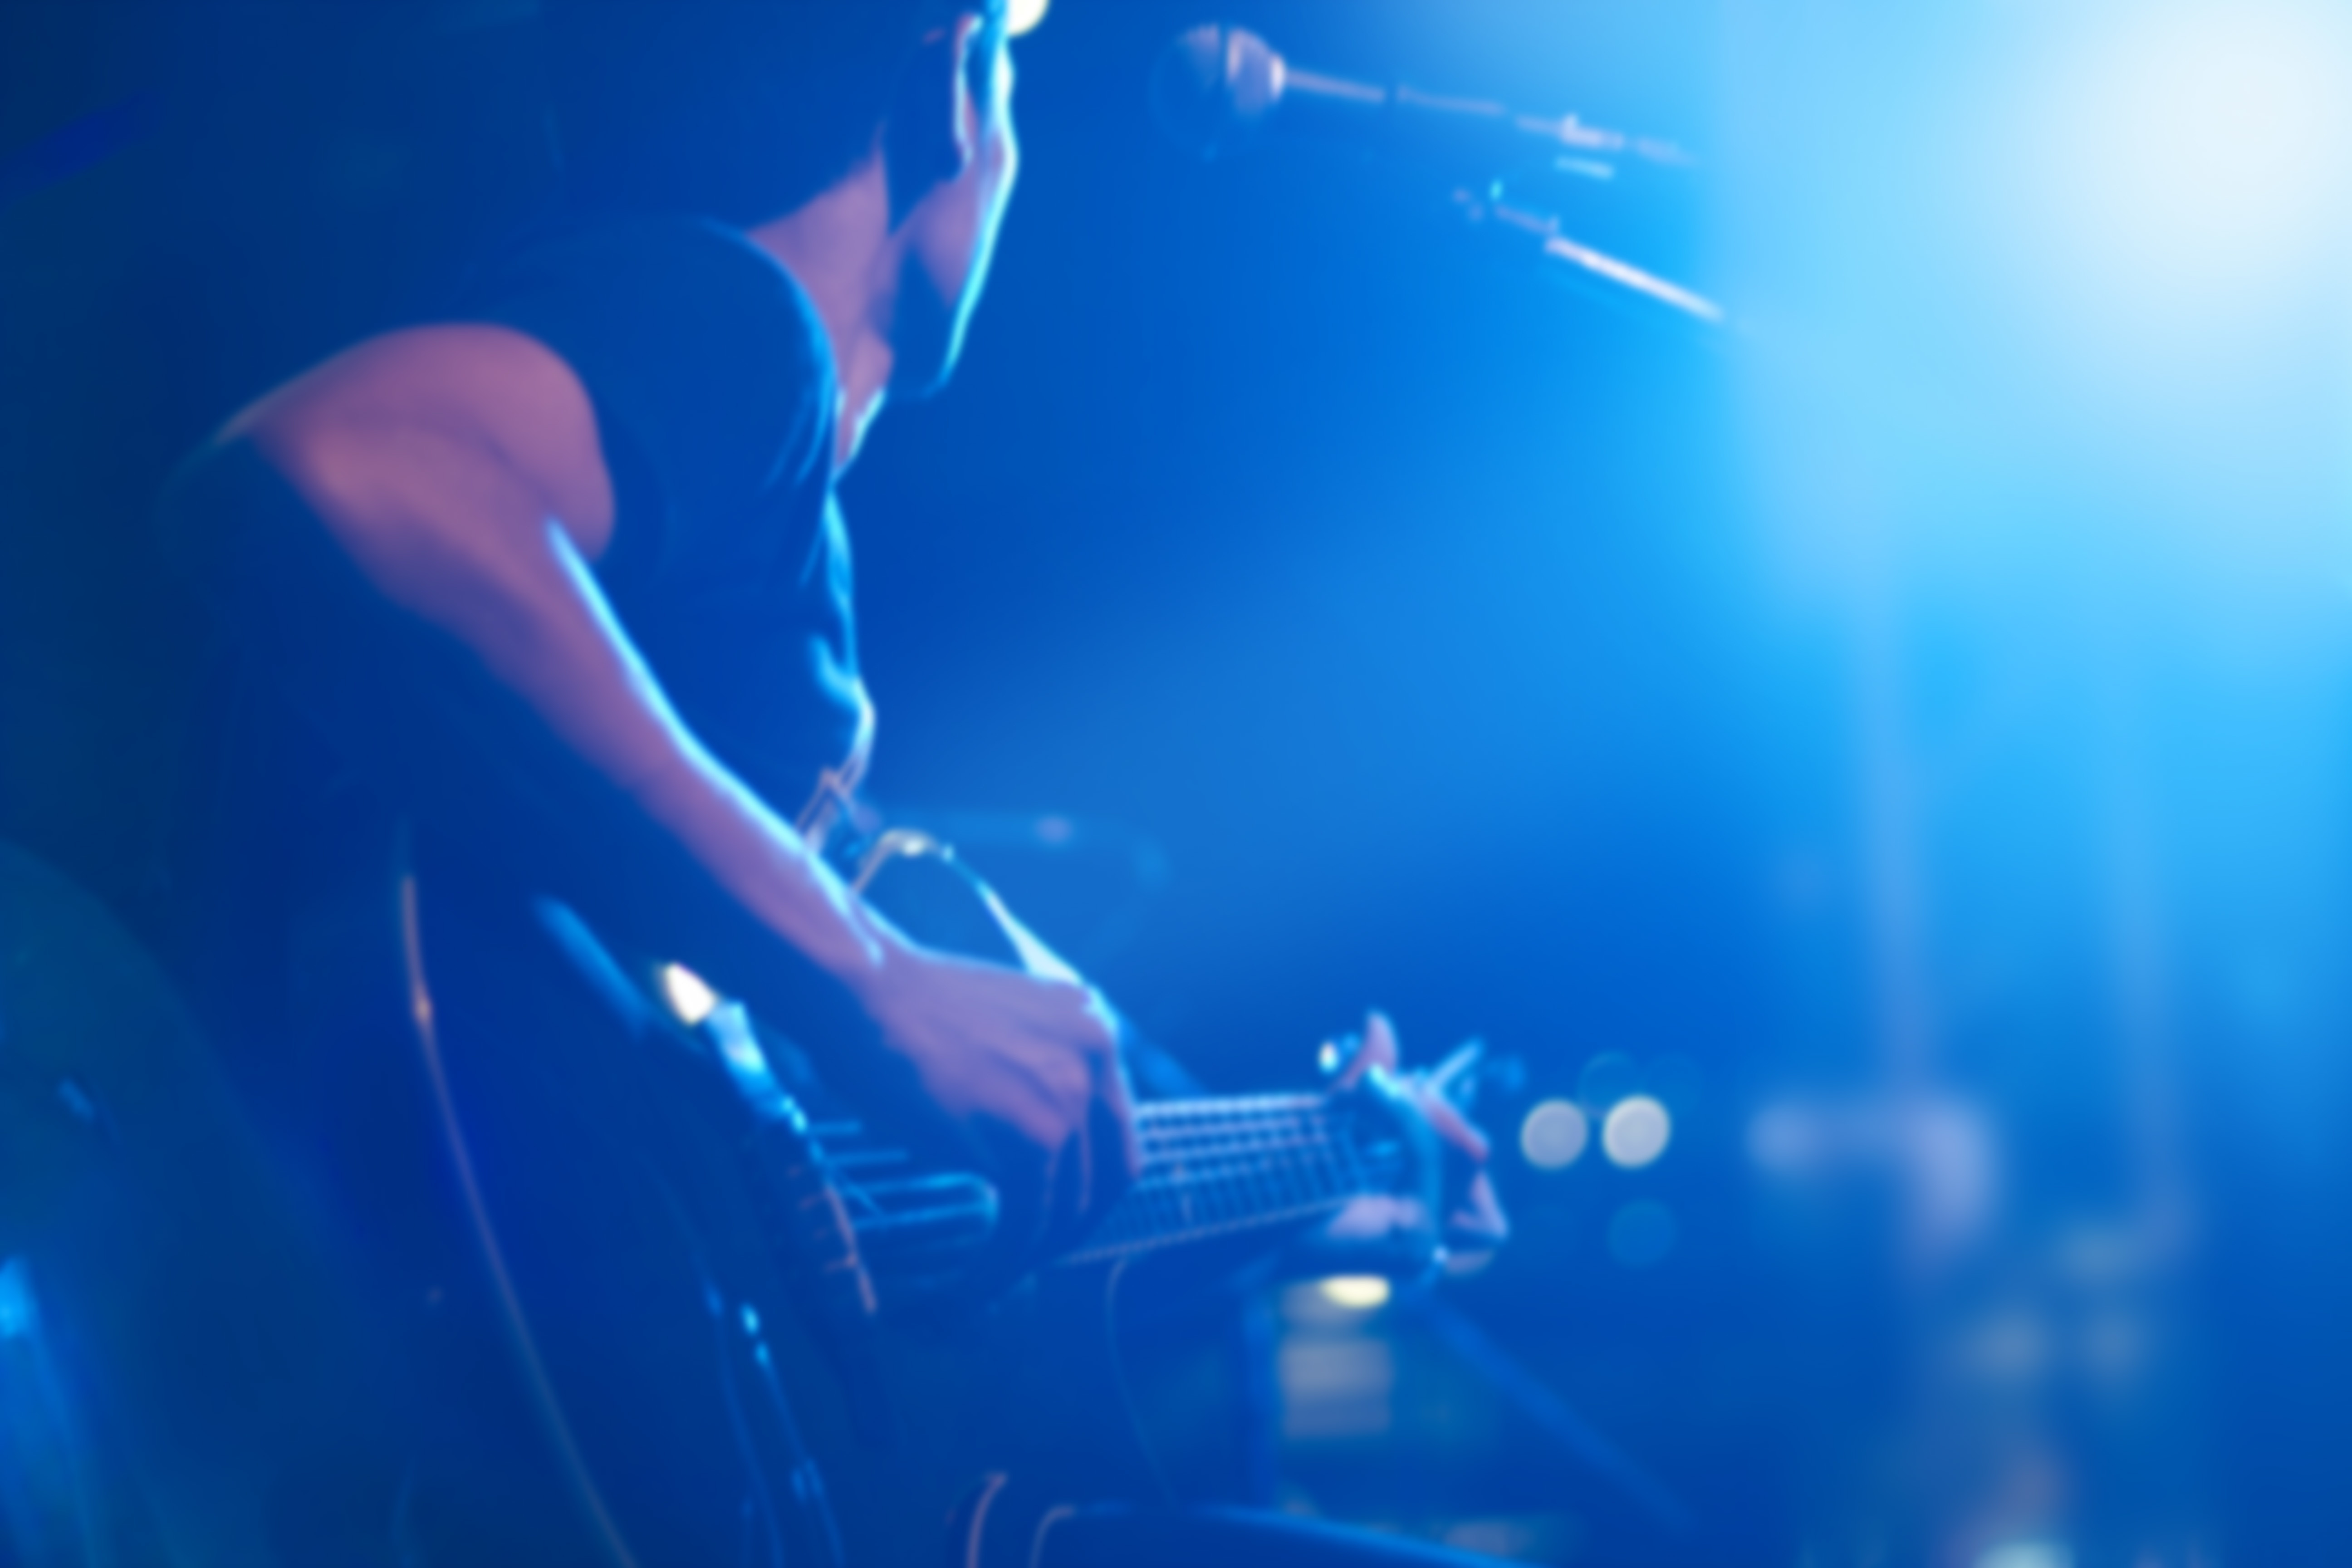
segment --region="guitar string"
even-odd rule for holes
[[[1328,1120],[1329,1107],[1318,1096],[1267,1096],[1228,1101],[1151,1101],[1137,1108],[1135,1120],[1139,1131],[1147,1136],[1195,1136],[1207,1132],[1249,1128],[1281,1120]]]
[[[1137,1106],[1138,1116],[1151,1119],[1247,1113],[1265,1109],[1320,1110],[1329,1106],[1328,1096],[1317,1091],[1290,1091],[1222,1097],[1148,1100]]]
[[[1146,1149],[1143,1161],[1147,1171],[1172,1167],[1188,1163],[1201,1164],[1248,1161],[1262,1157],[1295,1154],[1302,1158],[1340,1147],[1340,1141],[1328,1136],[1271,1137],[1253,1142],[1232,1141],[1212,1144],[1189,1145],[1171,1149]]]
[[[1323,1095],[1294,1093],[1195,1100],[1153,1101],[1138,1107],[1136,1121],[1144,1159],[1144,1173],[1080,1250],[1064,1258],[1065,1264],[1099,1260],[1325,1213],[1362,1194],[1383,1189],[1393,1160],[1366,1157]]]
[[[1370,1173],[1364,1172],[1360,1161],[1335,1162],[1282,1169],[1236,1163],[1203,1170],[1165,1173],[1148,1177],[1129,1189],[1127,1198],[1190,1191],[1203,1192],[1213,1188],[1229,1192],[1246,1184],[1288,1179],[1301,1189],[1354,1194],[1370,1190]],[[1382,1161],[1383,1169],[1401,1162]]]
[[[1268,1167],[1267,1174],[1280,1174],[1284,1167],[1314,1166],[1317,1156],[1328,1152],[1352,1154],[1351,1141],[1344,1139],[1320,1104],[1310,1100],[1302,1108],[1288,1102],[1271,1112],[1242,1117],[1222,1110],[1209,1125],[1181,1129],[1172,1136],[1147,1127],[1142,1140],[1147,1182],[1168,1168],[1181,1172],[1185,1166],[1265,1163],[1272,1156],[1288,1156]]]
[[[1370,1170],[1357,1150],[1342,1145],[1340,1158],[1300,1167],[1243,1165],[1156,1178],[1148,1188],[1131,1192],[1106,1220],[1079,1258],[1139,1247],[1166,1246],[1202,1235],[1275,1223],[1297,1215],[1328,1209],[1365,1193],[1385,1189],[1394,1159],[1375,1159]]]
[[[1304,1202],[1280,1209],[1122,1238],[1105,1240],[1098,1236],[1078,1250],[1057,1259],[1057,1266],[1072,1266],[1129,1256],[1159,1248],[1188,1244],[1206,1238],[1311,1217],[1339,1208],[1356,1194],[1338,1194],[1318,1201]]]
[[[1176,1138],[1156,1140],[1165,1158],[1148,1161],[1146,1176],[1085,1247],[1064,1260],[1069,1264],[1099,1260],[1325,1213],[1364,1193],[1380,1189],[1391,1159],[1367,1162],[1352,1140],[1339,1135],[1326,1102],[1315,1096],[1261,1097],[1244,1111],[1231,1102],[1155,1102],[1148,1120],[1182,1121]]]
[[[1206,1213],[1220,1221],[1284,1207],[1302,1198],[1325,1199],[1339,1163],[1325,1157],[1335,1140],[1319,1102],[1305,1097],[1260,1100],[1255,1116],[1236,1117],[1230,1107],[1186,1108],[1198,1120],[1215,1119],[1208,1135],[1165,1141],[1147,1152],[1147,1167],[1129,1216],[1116,1211],[1105,1224],[1108,1230],[1152,1232],[1186,1228]]]
[[[1177,1122],[1173,1125],[1161,1124],[1158,1119],[1139,1115],[1136,1122],[1139,1139],[1149,1143],[1176,1143],[1234,1137],[1258,1137],[1274,1131],[1329,1131],[1335,1120],[1327,1110],[1283,1110]]]
[[[1138,1141],[1146,1151],[1181,1152],[1189,1150],[1213,1148],[1230,1142],[1250,1147],[1272,1140],[1327,1140],[1338,1135],[1339,1130],[1326,1126],[1291,1122],[1282,1124],[1244,1129],[1226,1128],[1211,1132],[1199,1132],[1179,1137],[1145,1135]]]
[[[1323,1151],[1336,1150],[1344,1141],[1338,1135],[1326,1130],[1276,1129],[1253,1137],[1228,1137],[1171,1144],[1147,1144],[1142,1151],[1146,1171],[1171,1168],[1188,1163],[1205,1164],[1288,1155],[1307,1159]]]

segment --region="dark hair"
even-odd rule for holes
[[[803,205],[857,163],[889,112],[905,67],[926,31],[967,12],[984,16],[992,32],[980,56],[992,61],[1006,0],[542,0],[542,24],[567,197],[574,205],[694,212],[749,227]]]

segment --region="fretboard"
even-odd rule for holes
[[[1360,1148],[1323,1095],[1301,1094],[1146,1102],[1136,1109],[1144,1167],[1136,1184],[1078,1249],[1058,1260],[1066,1265],[1098,1262],[1249,1229],[1308,1219],[1336,1210],[1359,1194],[1391,1190],[1401,1161],[1391,1151]]]

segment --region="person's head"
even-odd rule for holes
[[[578,208],[696,213],[751,230],[803,208],[880,153],[887,173],[890,225],[905,258],[891,329],[894,390],[920,395],[946,379],[982,285],[1016,170],[1004,0],[546,0],[542,13],[567,197]]]

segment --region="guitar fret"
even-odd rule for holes
[[[1385,1186],[1388,1161],[1367,1162],[1321,1095],[1276,1094],[1198,1101],[1155,1101],[1138,1108],[1137,1125],[1145,1165],[1140,1178],[1080,1249],[1061,1260],[1072,1264],[1100,1260],[1252,1228],[1289,1223],[1333,1211],[1355,1195]]]

